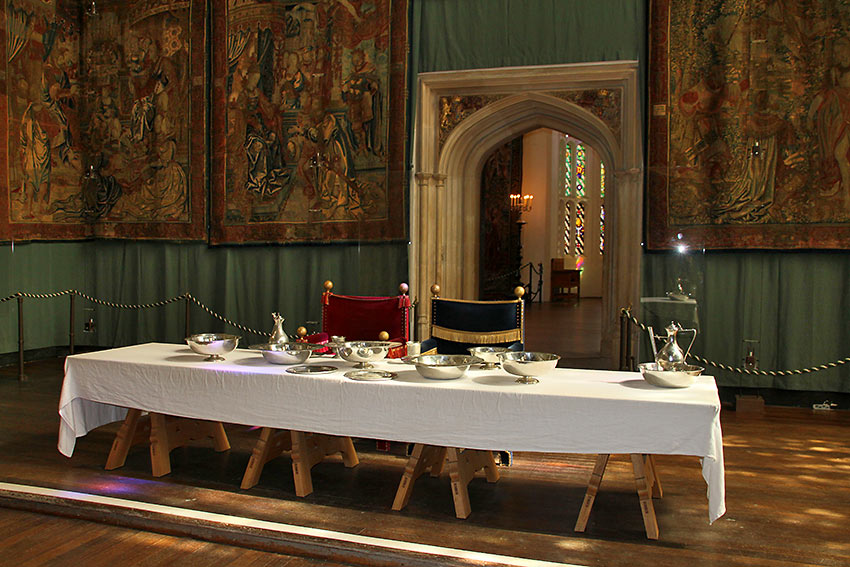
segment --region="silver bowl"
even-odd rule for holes
[[[288,342],[286,343],[272,343],[253,345],[249,349],[261,351],[265,361],[275,364],[282,364],[287,365],[304,363],[314,351],[325,347],[317,344],[294,342]]]
[[[363,369],[372,367],[373,366],[369,363],[384,359],[387,355],[390,349],[402,346],[400,342],[380,341],[349,341],[336,344],[329,342],[327,346],[333,349],[339,357],[346,361],[356,363],[356,368]]]
[[[229,334],[207,333],[201,333],[189,336],[185,339],[188,345],[195,353],[208,356],[204,361],[224,361],[223,355],[231,352],[236,348],[241,337],[236,335]]]
[[[670,388],[685,388],[690,386],[695,382],[697,377],[704,371],[703,367],[692,365],[682,365],[681,369],[673,370],[664,370],[655,362],[643,363],[638,365],[644,379],[649,383],[656,386]]]
[[[556,354],[525,351],[509,351],[499,355],[502,367],[506,372],[518,376],[515,382],[526,384],[532,384],[540,382],[537,377],[550,372],[555,368],[560,357]]]
[[[506,347],[484,346],[476,346],[468,349],[472,355],[482,359],[484,363],[481,368],[486,370],[495,369],[500,362],[499,354],[509,351]]]
[[[470,366],[474,364],[480,364],[484,362],[481,358],[469,355],[437,355],[422,355],[408,358],[408,362],[415,365],[417,371],[425,378],[447,380],[460,378],[465,375]]]

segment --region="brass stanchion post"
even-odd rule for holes
[[[23,308],[23,296],[17,296],[18,310],[18,347],[19,345],[18,353],[19,381],[26,381],[26,376],[24,372],[24,331]]]
[[[626,370],[626,344],[627,324],[627,317],[624,311],[621,310],[620,315],[620,336],[619,369],[620,371]]]
[[[185,330],[184,337],[190,337],[190,297],[188,293],[186,293],[185,298]]]
[[[75,352],[75,329],[74,325],[75,321],[75,295],[73,292],[69,294],[69,303],[70,301],[69,310],[69,352],[72,356]]]

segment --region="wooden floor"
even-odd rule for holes
[[[13,565],[20,567],[51,565],[61,566],[76,565],[91,567],[139,566],[146,565],[208,567],[311,567],[328,564],[327,562],[222,544],[99,523],[4,508],[0,508],[0,565]]]
[[[600,357],[602,309],[601,298],[584,298],[579,301],[571,300],[555,302],[527,303],[525,313],[526,337],[525,345],[528,350],[554,353],[561,356],[559,367],[606,369],[611,367],[612,361]]]
[[[513,466],[501,469],[503,478],[493,485],[476,478],[469,487],[473,513],[465,520],[455,519],[448,478],[420,477],[407,508],[399,513],[389,509],[405,463],[405,457],[374,451],[374,442],[357,442],[361,465],[347,470],[339,460],[318,464],[313,473],[315,492],[303,500],[295,495],[290,460],[284,456],[267,464],[258,486],[246,491],[238,489],[257,431],[241,426],[227,426],[233,449],[221,454],[203,446],[173,451],[171,475],[152,478],[147,450],[133,448],[124,467],[110,472],[103,468],[117,426],[105,426],[79,439],[72,459],[64,458],[56,449],[62,360],[29,364],[27,382],[18,383],[15,368],[0,370],[0,482],[46,487],[393,540],[577,565],[642,567],[720,565],[736,566],[849,565],[850,552],[850,417],[844,412],[815,413],[810,410],[770,408],[765,416],[746,416],[724,409],[723,416],[728,513],[713,525],[707,523],[706,488],[697,458],[665,456],[656,458],[665,495],[655,503],[661,535],[659,541],[646,540],[629,461],[623,457],[612,459],[585,533],[572,532],[593,463],[593,456],[516,454]],[[293,565],[392,564],[382,560],[369,561],[369,546],[350,558],[328,546],[328,555],[308,550],[309,559],[253,536],[227,538],[195,527],[194,538],[174,536],[182,530],[149,522],[146,532],[117,513],[99,517],[111,527],[74,518],[89,517],[71,506],[59,519],[9,509],[23,506],[0,492],[0,565],[99,565],[98,558],[128,555],[138,559],[121,564],[168,565]],[[256,545],[261,553],[225,544]]]

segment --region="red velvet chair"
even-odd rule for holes
[[[409,318],[410,300],[407,294],[408,284],[402,283],[399,287],[400,295],[388,297],[356,296],[338,295],[332,292],[333,282],[329,280],[324,283],[325,291],[322,295],[322,330],[329,336],[344,336],[348,340],[389,340],[405,344],[409,339]]]
[[[387,356],[391,358],[404,356],[406,349],[406,343],[409,339],[409,322],[410,300],[407,294],[408,284],[402,283],[399,287],[400,295],[387,297],[375,296],[353,296],[333,294],[333,281],[328,280],[324,282],[325,290],[322,295],[322,332],[306,337],[309,342],[324,344],[333,336],[343,336],[348,340],[386,340],[402,343],[401,347],[391,350]]]

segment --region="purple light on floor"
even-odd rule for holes
[[[88,486],[88,488],[93,491],[104,494],[116,494],[135,493],[144,487],[158,485],[159,482],[127,477],[117,477],[108,479],[102,479]]]

